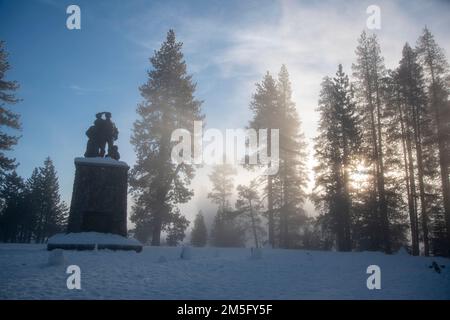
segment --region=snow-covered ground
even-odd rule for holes
[[[250,249],[214,248],[191,248],[187,259],[180,259],[181,247],[145,247],[141,253],[130,251],[64,251],[65,264],[49,266],[48,262],[49,252],[45,250],[45,245],[19,244],[0,244],[0,299],[450,299],[450,259],[413,257],[406,254],[388,255],[373,252],[343,253],[299,250],[263,249],[261,259],[250,259]],[[78,265],[81,270],[81,290],[69,290],[66,285],[66,269],[68,265]],[[367,290],[366,281],[369,276],[366,272],[368,265],[378,265],[381,269],[381,290]],[[440,275],[428,267],[433,261],[446,266]]]

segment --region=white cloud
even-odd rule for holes
[[[76,84],[72,84],[66,87],[67,88],[73,91],[77,94],[79,95],[83,95],[91,93],[105,92],[108,89],[98,88],[90,88],[82,86]]]

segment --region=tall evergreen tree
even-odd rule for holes
[[[23,179],[14,171],[3,176],[1,180],[0,189],[0,237],[3,242],[15,242],[19,241],[19,234],[21,231],[23,224],[23,198],[25,186]]]
[[[267,129],[267,149],[271,151],[271,129],[278,129],[279,127],[277,121],[276,123],[279,100],[277,87],[275,79],[267,71],[261,83],[256,83],[256,91],[253,95],[250,105],[250,109],[253,113],[253,118],[250,122],[249,127],[257,130],[262,129]],[[273,184],[274,184],[274,175],[266,175],[266,185],[264,197],[268,198],[267,199],[268,234],[270,246],[275,247],[276,244],[275,239],[275,217],[274,202],[275,192]]]
[[[307,184],[305,141],[301,128],[301,124],[292,97],[291,85],[287,68],[283,65],[279,73],[277,81],[267,72],[261,83],[256,84],[256,91],[250,104],[250,108],[253,113],[253,118],[250,122],[250,127],[256,129],[268,129],[268,148],[271,149],[271,129],[278,129],[280,138],[279,145],[279,169],[277,174],[264,177],[267,179],[264,197],[267,197],[267,207],[269,242],[272,246],[291,247],[298,245],[300,226],[307,219],[302,206],[306,197],[305,189]]]
[[[211,230],[210,235],[211,244],[216,247],[243,247],[245,244],[245,234],[243,228],[237,222],[234,216],[231,218],[229,214],[228,215],[218,211],[214,218]]]
[[[193,191],[187,187],[194,175],[194,167],[188,163],[174,164],[171,160],[171,151],[175,142],[170,141],[172,132],[181,127],[193,133],[194,121],[202,119],[201,110],[201,101],[195,99],[194,94],[196,86],[191,76],[187,74],[186,65],[181,51],[182,43],[176,42],[174,30],[169,30],[166,40],[150,60],[152,68],[148,73],[148,81],[139,89],[144,100],[137,108],[139,118],[134,124],[131,142],[134,146],[137,156],[137,161],[131,172],[130,183],[135,202],[131,219],[136,225],[136,235],[140,241],[146,242],[151,237],[151,245],[160,245],[161,232],[168,227],[176,218],[178,204],[187,202],[193,196]]]
[[[212,184],[212,191],[208,193],[208,198],[210,198],[212,202],[218,205],[218,212],[228,212],[232,211],[231,206],[229,201],[233,191],[233,178],[237,173],[235,168],[229,164],[225,163],[223,164],[214,166],[210,175],[209,174],[209,178]]]
[[[178,209],[175,209],[172,218],[170,222],[166,228],[167,234],[166,241],[167,245],[171,246],[175,246],[182,242],[185,237],[185,231],[189,225],[189,221],[180,213]]]
[[[359,113],[362,119],[362,126],[367,129],[363,131],[363,146],[365,153],[369,155],[368,159],[370,163],[372,180],[373,184],[369,202],[372,203],[370,210],[371,221],[373,222],[371,227],[373,234],[381,234],[380,243],[374,242],[372,249],[381,248],[387,253],[391,253],[391,245],[389,219],[388,209],[389,205],[386,193],[385,168],[384,157],[386,148],[383,138],[383,127],[382,80],[386,74],[383,60],[376,35],[368,35],[363,31],[358,41],[358,45],[356,50],[357,62],[352,65],[353,75],[356,80],[356,92],[358,97]]]
[[[315,141],[315,156],[318,164],[315,168],[316,173],[315,200],[316,206],[326,218],[321,220],[325,222],[324,229],[330,229],[336,236],[336,243],[338,251],[348,251],[352,250],[351,231],[352,224],[351,220],[350,173],[354,168],[360,145],[360,136],[359,121],[348,76],[343,71],[340,64],[335,78],[331,79],[327,77],[322,83],[318,110],[320,113],[319,134]]]
[[[17,144],[19,137],[15,135],[10,135],[10,129],[20,129],[20,118],[18,114],[8,108],[7,105],[14,105],[19,101],[14,92],[20,87],[16,81],[10,81],[6,80],[6,72],[11,68],[7,60],[8,55],[5,49],[5,45],[4,41],[0,41],[0,174],[5,174],[5,172],[13,169],[17,166],[15,163],[15,159],[7,157],[5,151],[11,150],[13,146]]]
[[[430,136],[430,118],[426,108],[427,100],[422,70],[417,61],[417,55],[409,45],[405,44],[398,69],[391,74],[389,86],[391,98],[387,108],[387,113],[391,120],[391,124],[387,134],[387,139],[390,145],[395,144],[397,140],[401,142],[404,178],[410,223],[413,256],[419,254],[419,199],[420,205],[421,229],[425,255],[429,254],[429,221],[430,201],[427,190],[426,178],[432,178],[430,170],[427,170],[425,163],[436,163],[433,149],[426,142]]]
[[[3,199],[0,217],[2,227],[0,231],[2,235],[3,241],[18,242],[29,242],[33,240],[38,243],[42,243],[49,237],[56,233],[64,231],[67,218],[67,208],[64,202],[60,198],[57,174],[51,159],[47,158],[42,167],[34,169],[32,175],[25,183],[21,177],[19,177],[15,171],[5,176],[1,184],[0,197]]]
[[[203,214],[200,210],[194,221],[194,225],[191,234],[191,244],[194,246],[199,247],[203,247],[207,244],[208,234],[206,226],[204,219]]]
[[[306,198],[306,189],[308,180],[306,164],[307,155],[305,138],[301,129],[301,122],[297,113],[295,104],[292,100],[292,92],[289,74],[285,65],[282,65],[277,79],[279,128],[280,132],[280,157],[279,172],[278,176],[280,185],[281,195],[279,216],[280,214],[280,246],[285,248],[298,246],[299,231],[302,225],[306,220],[306,216],[303,207],[304,202]]]
[[[386,112],[389,116],[386,142],[390,145],[394,145],[399,149],[401,145],[401,154],[396,154],[399,159],[397,162],[397,172],[403,172],[403,188],[401,188],[402,192],[406,195],[410,224],[412,251],[413,255],[419,255],[419,232],[417,200],[417,192],[414,164],[412,130],[404,104],[401,95],[397,72],[390,72],[390,76],[385,79],[386,89],[386,98],[388,102]]]
[[[450,171],[450,140],[446,134],[449,124],[447,115],[449,112],[449,93],[450,89],[449,80],[450,75],[448,62],[442,49],[436,42],[429,29],[425,27],[422,34],[418,40],[416,50],[422,67],[423,67],[429,100],[429,105],[430,113],[433,114],[433,125],[435,132],[436,139],[436,144],[438,148],[438,154],[444,212],[447,232],[447,249],[450,248],[450,181],[449,175]],[[448,253],[446,254],[450,255],[450,249]]]
[[[233,189],[233,176],[236,175],[236,170],[230,165],[226,163],[220,165],[214,166],[212,171],[209,177],[212,184],[212,190],[208,195],[212,202],[218,205],[218,210],[214,220],[210,235],[213,246],[228,247],[233,247],[242,246],[244,241],[241,229],[236,220],[236,215],[230,204],[230,199]]]
[[[237,188],[238,194],[238,198],[236,202],[236,212],[239,218],[241,219],[243,228],[246,231],[250,231],[256,248],[259,248],[261,243],[261,238],[264,232],[261,226],[261,212],[262,206],[257,188],[256,181],[253,180],[248,186],[240,185]]]
[[[64,230],[67,220],[67,205],[60,199],[58,178],[56,170],[51,159],[47,157],[44,162],[44,166],[39,168],[39,175],[34,185],[31,185],[31,193],[38,194],[39,197],[32,207],[37,213],[37,218],[35,230],[35,240],[39,243],[44,242],[49,237],[56,233],[61,232]]]
[[[42,195],[41,186],[41,176],[37,167],[33,171],[31,176],[26,180],[25,184],[25,188],[23,200],[22,220],[23,220],[22,232],[20,236],[21,238],[20,242],[25,242],[30,243],[35,237],[38,217],[39,215],[40,207]]]

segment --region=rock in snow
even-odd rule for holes
[[[48,261],[48,266],[55,266],[62,265],[65,263],[65,259],[64,254],[62,249],[56,249],[54,250],[49,252]]]
[[[158,258],[157,262],[160,263],[165,263],[167,262],[167,258],[164,256],[162,255]]]
[[[251,259],[258,260],[256,259],[261,259],[262,257],[262,252],[261,248],[253,248],[252,246],[251,251]]]
[[[180,256],[180,258],[184,260],[188,260],[191,259],[191,248],[188,246],[182,246]]]
[[[401,247],[395,254],[397,255],[404,256],[408,256],[410,255],[405,247]]]

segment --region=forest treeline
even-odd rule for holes
[[[202,212],[196,216],[191,237],[193,245],[241,246],[247,243],[255,246],[266,245],[283,248],[335,249],[340,251],[359,250],[376,250],[392,253],[404,245],[415,255],[448,255],[450,234],[449,143],[450,138],[449,71],[446,56],[426,27],[413,48],[406,42],[397,68],[391,71],[385,67],[379,43],[375,35],[363,32],[358,40],[355,59],[347,76],[342,65],[337,66],[337,74],[323,78],[317,111],[320,115],[318,134],[314,141],[315,173],[314,189],[311,195],[307,193],[306,143],[294,100],[287,68],[283,64],[276,78],[268,72],[257,85],[249,106],[253,114],[247,128],[277,128],[280,134],[280,161],[278,174],[258,178],[246,185],[234,186],[235,169],[227,165],[216,166],[209,176],[213,189],[207,196],[218,208],[208,235]],[[132,141],[139,159],[132,171],[131,188],[136,200],[131,219],[136,225],[135,234],[141,241],[159,245],[161,232],[167,234],[167,243],[175,244],[183,239],[188,223],[177,207],[193,198],[193,191],[188,186],[195,173],[195,168],[186,164],[173,164],[170,159],[170,132],[181,127],[192,131],[193,120],[202,120],[201,102],[195,99],[195,84],[188,74],[181,50],[182,44],[176,41],[174,31],[169,31],[166,41],[150,60],[152,65],[147,82],[140,89],[144,100],[137,108],[139,119],[135,122]],[[308,216],[303,207],[309,196],[320,215]],[[231,203],[234,194],[239,199]],[[267,138],[270,147],[270,129]]]
[[[450,156],[450,70],[445,54],[428,29],[424,28],[416,43],[404,45],[401,59],[395,69],[386,68],[377,36],[363,31],[358,40],[353,64],[349,66],[336,65],[336,74],[323,77],[317,109],[319,114],[318,133],[314,140],[314,187],[312,193],[308,193],[307,146],[302,130],[300,114],[292,97],[292,88],[287,67],[282,65],[276,77],[267,72],[256,86],[249,105],[252,115],[247,128],[268,129],[267,141],[270,149],[270,128],[279,130],[279,169],[277,174],[260,176],[245,185],[235,185],[236,169],[228,164],[214,166],[208,177],[212,186],[207,198],[218,207],[209,232],[202,211],[195,217],[190,242],[196,246],[264,246],[348,251],[355,250],[374,250],[392,253],[405,246],[413,255],[450,255],[450,185],[449,178]],[[131,140],[137,159],[130,173],[130,192],[134,202],[130,218],[135,226],[132,232],[140,241],[154,245],[175,245],[184,241],[189,222],[178,207],[192,198],[194,191],[189,187],[197,168],[189,163],[176,164],[171,161],[171,134],[175,129],[184,128],[193,132],[193,122],[206,119],[201,108],[203,102],[195,98],[196,84],[188,73],[181,42],[177,42],[174,31],[170,29],[166,39],[151,58],[147,81],[139,89],[143,99],[136,109],[138,117],[133,126]],[[17,143],[17,138],[2,131],[0,136],[1,195],[1,235],[4,241],[40,241],[63,226],[67,210],[59,199],[56,174],[49,159],[25,182],[14,172],[15,160],[7,158],[4,153]],[[5,81],[4,76],[9,67],[2,45],[0,60],[1,127],[20,129],[19,116],[5,107],[19,102],[11,93],[18,88],[17,83]],[[34,180],[39,180],[41,198],[52,193],[50,203],[31,210],[20,206],[32,206]],[[318,215],[308,215],[303,208],[307,199],[313,200]],[[14,195],[20,195],[21,201],[14,200]]]
[[[352,66],[352,81],[340,65],[335,77],[325,77],[322,83],[318,109],[320,113],[319,134],[315,141],[315,155],[317,162],[314,201],[322,213],[318,219],[323,231],[328,231],[335,238],[337,250],[382,250],[389,254],[407,243],[413,255],[423,254],[448,255],[450,234],[450,191],[449,187],[450,137],[449,72],[446,57],[426,27],[413,49],[407,42],[403,47],[401,60],[395,70],[389,70],[385,67],[379,44],[375,35],[367,35],[364,31],[358,41],[355,62]]]
[[[68,210],[65,204],[60,198],[57,173],[51,159],[47,157],[41,167],[35,168],[28,179],[24,179],[17,174],[16,169],[19,165],[15,159],[7,156],[6,152],[11,150],[17,144],[20,137],[13,132],[21,129],[20,115],[8,107],[17,104],[21,100],[15,95],[20,85],[15,81],[6,80],[6,74],[10,67],[4,41],[0,41],[0,241],[5,242],[43,243],[53,234],[65,231]]]

